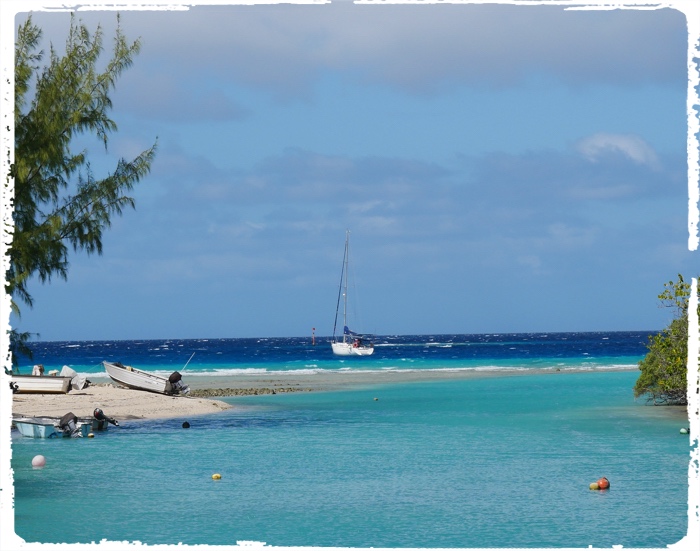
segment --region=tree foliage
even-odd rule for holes
[[[687,405],[688,329],[688,313],[691,285],[679,274],[678,281],[665,283],[665,291],[658,296],[664,306],[676,309],[676,316],[666,329],[649,338],[648,353],[638,365],[641,373],[634,387],[634,397],[646,396],[649,401],[657,405]],[[695,314],[700,316],[700,306]]]
[[[64,55],[59,55],[51,45],[48,61],[42,65],[44,54],[39,48],[42,31],[29,19],[19,27],[15,51],[15,157],[8,176],[14,180],[15,192],[13,208],[14,234],[9,250],[10,266],[6,276],[6,290],[12,298],[13,311],[19,315],[18,300],[31,307],[34,303],[27,284],[34,275],[43,283],[56,276],[67,280],[69,249],[101,254],[103,231],[111,226],[112,215],[121,215],[125,208],[135,206],[134,199],[127,195],[140,180],[149,173],[156,149],[155,144],[131,160],[119,159],[114,171],[98,179],[91,170],[87,150],[74,151],[74,138],[81,134],[93,134],[107,150],[109,136],[118,129],[109,115],[112,105],[110,95],[123,71],[129,67],[140,50],[140,41],[128,43],[118,24],[111,57],[101,71],[97,65],[103,50],[103,30],[98,26],[94,34],[72,17]],[[12,331],[11,350],[21,352],[28,334]]]

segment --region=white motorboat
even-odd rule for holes
[[[347,324],[348,308],[347,304],[348,298],[348,278],[349,256],[349,231],[346,231],[345,247],[340,282],[333,333],[333,337],[331,343],[332,350],[335,355],[346,356],[367,356],[373,354],[374,350],[373,344],[365,340],[366,336],[350,330]],[[341,301],[342,296],[343,312],[342,311],[343,324],[343,330],[342,339],[336,337],[336,331],[337,327]]]
[[[54,393],[63,394],[68,393],[71,387],[71,377],[35,375],[11,375],[11,385],[16,393],[42,393],[40,394]]]
[[[107,373],[113,381],[123,386],[133,389],[154,392],[169,395],[189,393],[189,388],[182,383],[180,373],[176,371],[167,378],[135,368],[131,366],[126,366],[118,362],[112,362],[102,361],[103,365]]]

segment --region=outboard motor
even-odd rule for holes
[[[64,435],[65,436],[69,436],[72,438],[81,437],[80,427],[78,425],[78,418],[71,412],[69,412],[60,419],[58,424]]]
[[[116,426],[119,426],[119,423],[113,418],[106,416],[100,408],[96,408],[93,413],[94,418],[100,421],[100,427],[103,427],[105,423],[109,423]]]
[[[179,372],[175,371],[170,375],[169,379],[172,389],[174,395],[180,393],[185,394],[189,394],[190,390],[189,387],[182,382],[182,377]]]

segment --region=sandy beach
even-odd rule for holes
[[[519,376],[534,373],[515,370],[498,372],[458,371],[367,371],[343,371],[323,373],[298,374],[282,373],[276,374],[210,377],[212,376],[189,376],[185,381],[191,388],[190,396],[170,396],[120,387],[104,376],[91,376],[92,384],[81,390],[72,390],[66,394],[13,394],[13,414],[37,416],[61,416],[70,411],[80,417],[91,416],[95,408],[101,408],[106,415],[118,419],[147,419],[184,417],[216,413],[236,406],[214,398],[254,394],[280,394],[290,392],[304,392],[327,391],[399,383],[487,377]]]
[[[81,390],[73,390],[66,394],[13,394],[13,414],[35,416],[62,416],[70,411],[79,417],[91,417],[95,408],[101,408],[106,415],[119,421],[127,419],[149,419],[193,416],[214,413],[227,409],[231,406],[225,402],[202,398],[170,396],[118,387],[108,383],[103,383],[89,386]]]
[[[82,390],[72,390],[66,394],[13,394],[13,414],[35,416],[62,416],[70,411],[79,417],[91,416],[95,408],[101,408],[106,415],[118,419],[150,419],[183,417],[210,414],[230,408],[231,404],[212,398],[239,395],[318,391],[415,379],[405,373],[399,376],[374,372],[365,374],[295,375],[282,374],[275,376],[201,377],[191,376],[185,380],[192,390],[189,396],[169,396],[121,387],[106,377],[99,375],[89,377],[94,382]]]

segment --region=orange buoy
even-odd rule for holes
[[[609,480],[605,477],[603,477],[597,481],[597,486],[598,484],[599,489],[608,489],[610,486]]]

